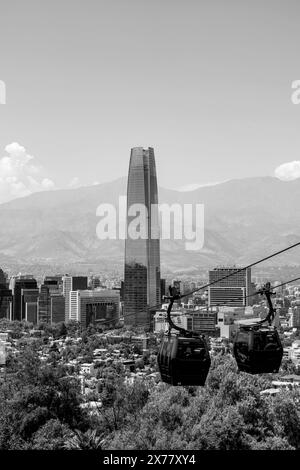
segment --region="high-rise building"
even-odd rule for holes
[[[167,295],[166,290],[166,279],[161,278],[160,282],[161,294],[162,299],[163,297],[163,296]]]
[[[70,293],[71,291],[82,290],[86,290],[88,287],[88,278],[85,276],[71,276],[67,274],[62,278],[63,284],[63,294],[65,298],[65,322],[67,322],[71,319],[70,312]]]
[[[49,323],[51,320],[51,299],[52,295],[62,295],[62,276],[45,276],[43,283],[40,287],[40,290],[38,306],[38,318],[40,322],[45,322]]]
[[[233,267],[220,267],[209,271],[209,283],[215,283],[208,287],[208,300],[209,306],[223,305],[238,306],[246,306],[250,305],[250,299],[246,297],[251,294],[251,268],[239,271],[239,268]],[[225,279],[219,280],[227,275],[231,275]]]
[[[7,287],[8,287],[7,275],[1,268],[0,270],[0,286]]]
[[[87,327],[90,324],[100,324],[104,322],[106,324],[104,325],[114,327],[119,318],[120,295],[118,290],[101,289],[97,290],[79,290],[70,292],[70,319],[76,321],[80,322],[83,327]]]
[[[24,299],[22,299],[22,289],[37,289],[37,281],[30,275],[20,275],[11,278],[10,283],[10,288],[12,292],[13,297],[12,319],[21,321],[21,320],[25,319],[25,310]]]
[[[26,288],[21,290],[21,317],[22,319],[35,324],[39,321],[38,316],[38,308],[39,288]]]
[[[12,318],[12,291],[0,285],[0,318],[5,318],[9,320],[13,319]]]
[[[63,276],[57,275],[53,276],[45,276],[43,284],[47,286],[49,290],[50,296],[52,292],[53,293],[57,294],[58,293],[62,293],[63,288],[63,284],[62,277]]]
[[[161,300],[160,291],[160,251],[158,205],[158,196],[156,172],[154,152],[153,148],[145,149],[138,147],[131,150],[128,178],[127,193],[127,235],[125,243],[125,266],[124,289],[124,325],[129,325],[149,327],[151,323],[152,315],[147,308],[159,304]],[[141,222],[139,226],[140,237],[130,232],[134,226],[134,222],[139,215]],[[144,214],[134,211],[137,204],[145,210]]]
[[[46,323],[50,322],[50,296],[48,286],[44,284],[43,283],[40,287],[39,299],[38,304],[38,314],[39,322],[46,322]]]
[[[6,272],[5,274],[1,268],[0,270],[0,318],[2,318],[11,319],[12,311],[12,294],[11,290],[8,289],[8,284]]]
[[[65,320],[65,297],[61,294],[57,294],[53,293],[50,297],[50,315],[51,323],[55,323],[64,322]]]

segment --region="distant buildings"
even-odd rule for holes
[[[101,290],[79,290],[70,292],[70,301],[69,320],[77,321],[81,323],[82,327],[86,327],[90,324],[100,324],[104,322],[106,326],[115,326],[115,325],[119,318],[119,314],[120,298],[119,291],[115,290],[103,289]]]
[[[131,150],[128,178],[127,193],[127,236],[125,242],[125,266],[124,289],[124,325],[144,326],[149,328],[151,321],[151,315],[147,308],[159,304],[161,300],[160,287],[160,250],[158,208],[158,196],[156,172],[154,152],[153,148],[145,149],[138,147]],[[132,210],[137,203],[148,211],[140,216],[147,215],[142,220],[142,228],[143,236],[136,238],[132,236],[130,229],[139,212],[133,214]]]
[[[172,319],[175,325],[182,328],[199,333],[210,335],[215,335],[216,331],[216,313],[205,310],[198,310],[188,311],[184,309],[172,310]],[[165,310],[157,311],[154,317],[154,332],[157,333],[161,331],[166,331],[168,328],[168,324],[166,318],[166,314]]]
[[[239,268],[233,267],[220,267],[209,271],[209,283],[215,283],[208,288],[208,300],[209,306],[225,305],[236,306],[246,306],[251,304],[250,298],[246,298],[252,293],[251,284],[251,270],[250,268],[240,271]],[[221,280],[221,278],[231,275],[225,279]]]

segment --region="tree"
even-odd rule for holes
[[[245,425],[241,416],[238,412],[235,407],[231,406],[223,408],[213,406],[201,417],[199,424],[195,425],[192,433],[193,443],[193,448],[203,450],[238,450],[249,449],[249,445],[247,441],[247,437],[245,431]]]
[[[103,439],[97,434],[97,430],[88,430],[84,433],[78,430],[74,430],[72,436],[68,438],[65,444],[64,443],[64,448],[68,450],[101,450],[102,448]]]
[[[71,437],[72,433],[69,427],[62,423],[57,419],[49,419],[45,425],[39,428],[37,432],[33,435],[32,442],[32,448],[36,450],[60,450],[64,449],[65,441]]]

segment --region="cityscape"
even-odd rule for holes
[[[173,305],[172,320],[175,327],[206,337],[213,366],[208,377],[208,387],[196,397],[200,400],[215,387],[221,390],[227,374],[231,375],[235,388],[240,380],[233,355],[233,345],[238,331],[243,324],[254,324],[267,318],[269,306],[261,292],[262,285],[253,281],[251,267],[229,266],[211,267],[205,279],[162,278],[160,266],[160,240],[128,237],[125,241],[124,276],[59,274],[45,276],[40,283],[28,272],[9,277],[1,268],[0,275],[0,354],[2,396],[6,396],[20,373],[28,394],[32,386],[26,383],[30,376],[38,384],[40,380],[47,380],[48,373],[54,374],[57,388],[60,379],[65,378],[67,385],[76,391],[76,404],[80,423],[65,425],[55,411],[43,407],[39,399],[32,411],[24,409],[24,424],[10,423],[13,429],[18,429],[18,439],[15,443],[15,432],[7,438],[7,424],[3,426],[1,444],[2,448],[31,449],[70,449],[75,448],[128,449],[129,441],[127,407],[136,407],[135,412],[143,413],[151,397],[161,393],[169,394],[168,386],[162,382],[157,357],[161,342],[169,327],[167,316],[169,289],[174,289],[178,296]],[[291,283],[281,279],[273,280],[275,316],[274,325],[279,332],[283,348],[283,357],[279,373],[265,374],[260,379],[244,378],[261,406],[276,406],[268,400],[278,396],[282,400],[287,400],[297,409],[300,380],[300,282],[295,282],[292,277]],[[158,202],[154,149],[138,148],[131,149],[127,193],[127,227],[134,218],[129,212],[132,204]],[[262,440],[250,432],[247,438],[225,444],[214,442],[194,441],[195,448],[222,449],[274,449],[298,448],[294,437],[288,441],[283,431],[279,436],[274,430],[270,438]],[[136,449],[156,449],[160,441],[147,441],[138,434],[134,445]],[[110,422],[117,406],[122,406],[120,422]],[[153,215],[147,218],[148,229],[159,220]],[[169,449],[179,446],[177,435],[174,444],[172,436]],[[119,404],[121,392],[130,402]],[[190,390],[179,392],[175,386],[174,400],[178,393],[191,394]],[[130,401],[127,393],[133,393],[135,404]],[[189,448],[184,440],[179,444]]]
[[[212,465],[215,455],[236,464],[267,455],[269,465],[281,456],[294,459],[300,449],[300,165],[299,153],[300,93],[299,69],[295,60],[299,38],[299,2],[259,2],[171,0],[87,0],[33,0],[9,2],[2,1],[0,12],[0,347],[0,453],[39,465],[48,458],[51,463],[110,465],[121,464],[130,469],[145,464]]]

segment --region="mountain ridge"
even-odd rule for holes
[[[253,177],[231,180],[211,186],[204,186],[191,191],[180,191],[159,187],[159,203],[204,204],[205,222],[204,246],[199,252],[185,251],[184,240],[161,240],[161,260],[163,269],[172,270],[189,269],[193,271],[199,268],[211,267],[220,264],[245,264],[285,247],[300,240],[300,179],[285,183],[273,177]],[[2,259],[8,259],[24,263],[79,263],[92,262],[106,265],[110,262],[122,268],[124,257],[124,240],[98,240],[95,227],[100,219],[96,215],[96,210],[100,203],[118,204],[119,195],[126,195],[127,178],[123,177],[110,182],[73,189],[66,189],[36,193],[0,205],[0,264]],[[271,263],[300,265],[300,251],[292,250]]]

